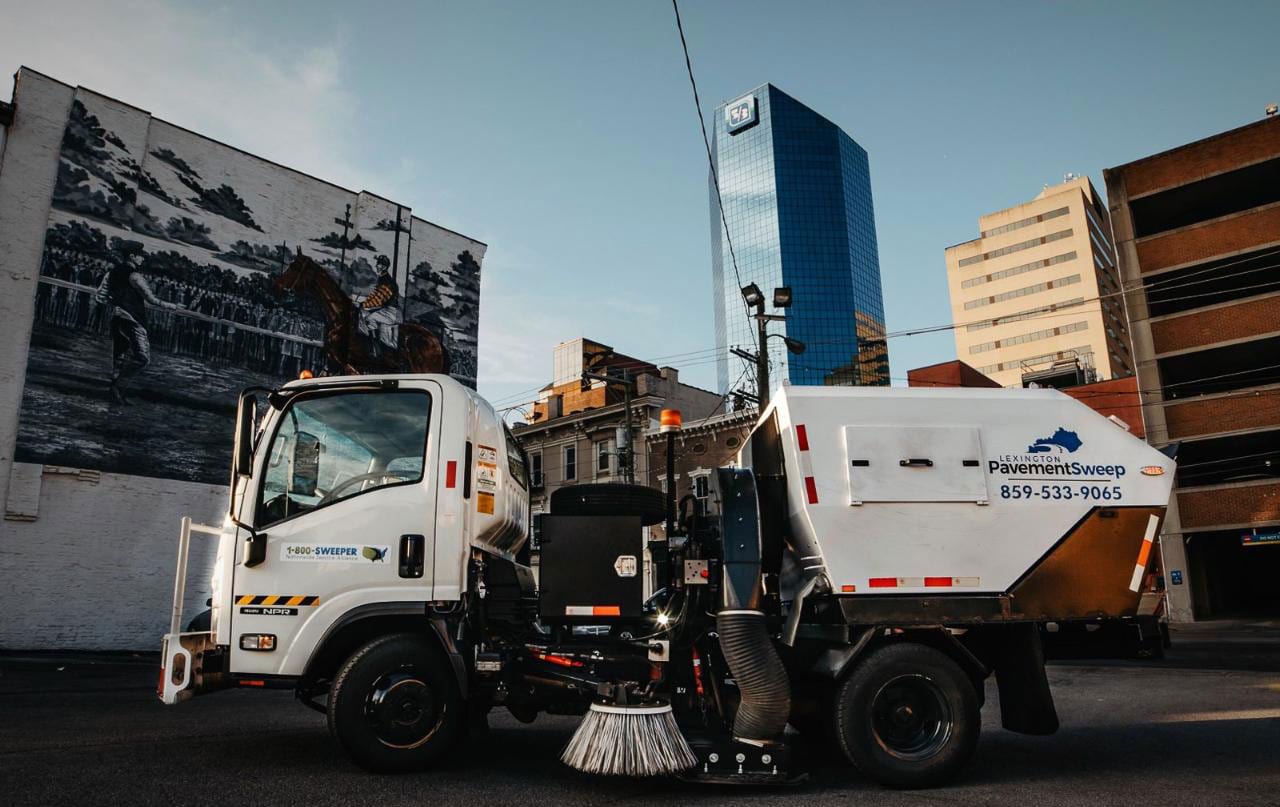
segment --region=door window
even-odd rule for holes
[[[326,394],[295,399],[284,412],[272,440],[259,494],[256,523],[259,528],[378,488],[418,482],[422,479],[430,412],[430,396],[424,391]]]

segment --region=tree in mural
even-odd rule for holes
[[[215,189],[206,188],[193,178],[185,174],[179,174],[179,180],[197,194],[189,200],[209,212],[239,223],[254,230],[261,232],[262,228],[254,221],[251,210],[231,186],[224,184]]]
[[[209,227],[188,217],[171,217],[166,226],[166,234],[169,239],[217,251],[218,245],[210,238],[211,232]]]
[[[357,233],[347,238],[336,232],[331,232],[320,238],[311,239],[312,241],[333,249],[355,250],[359,249],[377,251],[372,243]]]

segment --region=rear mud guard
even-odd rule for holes
[[[1032,735],[1048,735],[1057,732],[1059,722],[1045,671],[1044,653],[1037,624],[1028,622],[1012,624],[998,628],[998,640],[994,645],[994,664],[999,694],[1003,727],[1009,731]]]

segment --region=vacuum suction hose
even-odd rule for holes
[[[733,734],[740,739],[763,741],[774,740],[784,732],[790,713],[790,681],[770,636],[762,608],[761,551],[757,498],[752,473],[744,469],[722,468],[717,471],[721,504],[721,532],[723,545],[721,601],[715,617],[721,650],[742,696],[733,727]]]

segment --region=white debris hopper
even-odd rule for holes
[[[1055,390],[785,387],[773,398],[743,454],[743,464],[754,469],[761,489],[761,515],[767,531],[785,535],[789,567],[803,576],[788,576],[788,586],[830,587],[849,617],[935,622],[1035,621],[1134,615],[1172,485],[1175,461],[1129,433],[1124,425]]]

